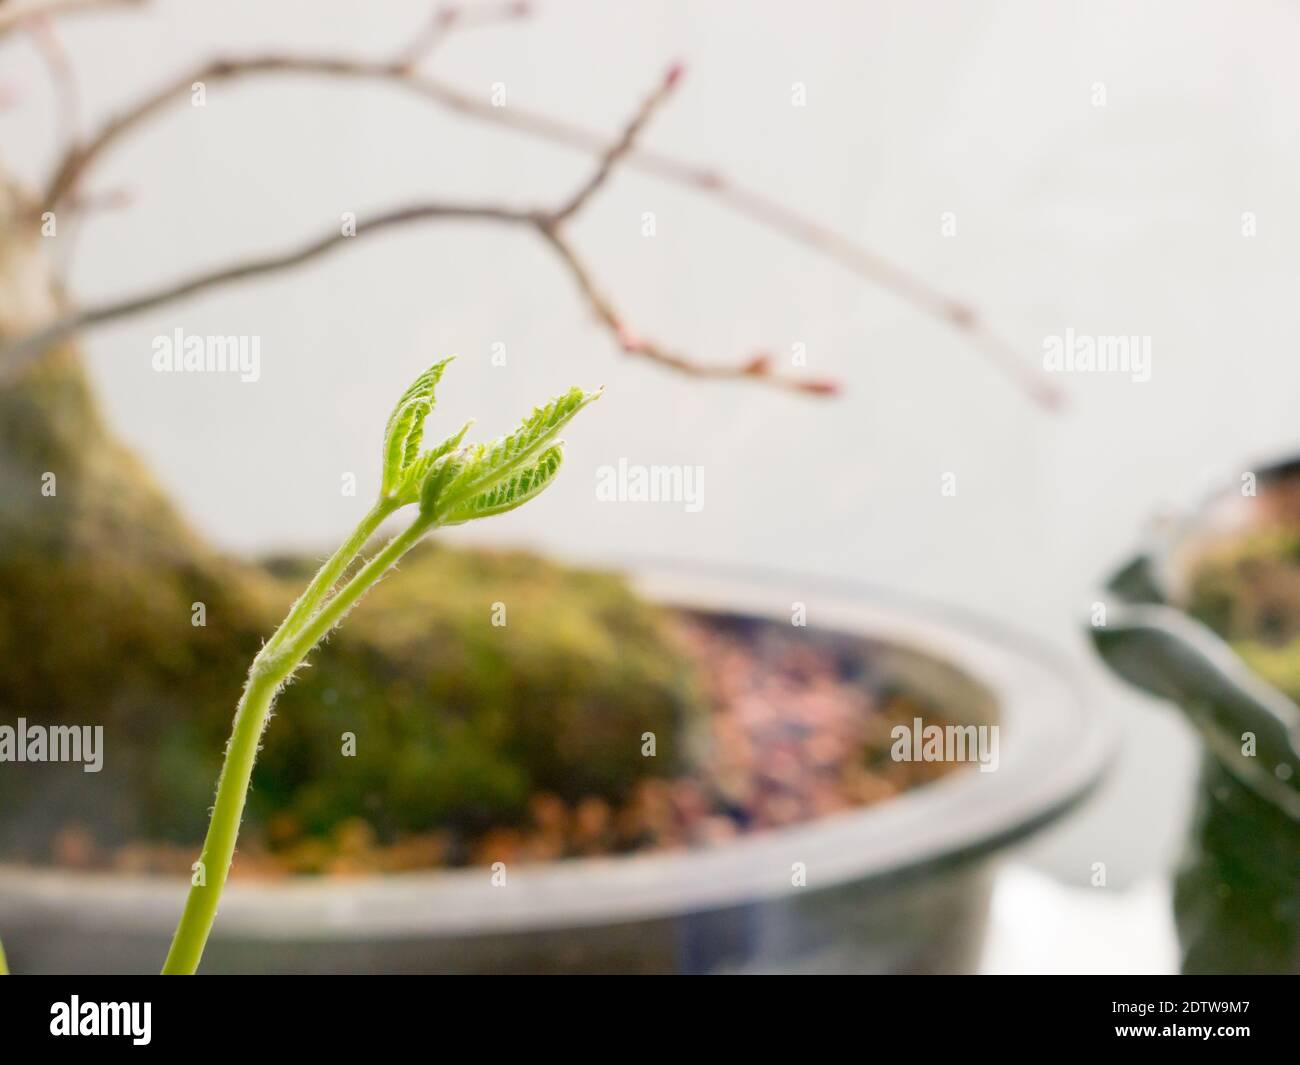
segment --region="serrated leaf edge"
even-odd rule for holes
[[[514,431],[487,444],[477,444],[466,454],[463,468],[443,489],[448,500],[444,512],[458,510],[465,499],[478,499],[497,485],[533,464],[538,454],[546,450],[557,434],[581,410],[602,395],[603,388],[588,393],[577,386],[543,404],[536,406]],[[549,408],[559,408],[566,400],[573,404],[555,415],[554,419],[530,431],[530,423],[536,422]],[[512,440],[519,441],[515,448],[509,447]]]
[[[406,390],[396,404],[386,426],[381,493],[390,497],[394,495],[409,469],[419,458],[419,449],[423,439],[424,423],[436,404],[436,387],[447,367],[455,356],[451,356],[432,365],[418,376]]]
[[[491,488],[457,504],[444,514],[442,524],[450,525],[501,514],[517,508],[537,496],[553,482],[563,464],[564,450],[562,442],[555,442],[539,454],[534,462],[516,472],[509,478],[499,482]]]

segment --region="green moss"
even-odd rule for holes
[[[1232,646],[1248,665],[1295,701],[1300,702],[1300,638],[1295,638],[1280,646],[1274,646],[1257,641],[1243,640],[1233,641]]]
[[[253,799],[296,812],[312,830],[322,830],[345,816],[365,812],[382,832],[518,821],[530,795],[539,790],[574,799],[590,793],[616,800],[651,769],[666,772],[679,762],[680,722],[694,700],[691,675],[671,643],[662,614],[634,597],[619,578],[574,571],[521,554],[492,555],[440,548],[422,549],[357,609],[308,671],[283,693],[258,766],[265,788],[255,779]],[[639,754],[644,731],[653,731],[667,743],[656,766]],[[356,757],[340,758],[341,737],[346,731],[356,736]],[[493,626],[493,603],[504,603],[506,625]]]
[[[1288,525],[1266,525],[1205,553],[1193,567],[1187,610],[1223,637],[1255,671],[1294,699],[1300,698],[1300,530]]]
[[[282,695],[255,771],[246,819],[255,832],[279,815],[308,834],[325,835],[344,818],[363,817],[384,837],[437,827],[467,830],[522,821],[528,796],[541,789],[570,799],[593,794],[616,802],[645,775],[671,773],[681,762],[685,722],[702,701],[663,612],[637,599],[620,579],[543,562],[527,554],[420,548],[368,598]],[[0,389],[0,571],[0,720],[105,725],[105,762],[101,774],[84,775],[79,766],[6,765],[0,776],[0,849],[40,854],[54,830],[71,821],[87,826],[102,844],[143,837],[196,843],[202,836],[233,712],[249,662],[315,567],[292,559],[256,566],[218,555],[188,530],[133,457],[103,429],[71,351],[42,364],[18,386]],[[641,735],[656,733],[658,758],[641,758]],[[57,474],[57,495],[41,496],[41,474]],[[191,624],[194,603],[204,603],[206,626]],[[492,625],[496,602],[505,604],[507,625]],[[355,735],[355,757],[343,754],[344,733]]]

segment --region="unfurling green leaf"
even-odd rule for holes
[[[433,364],[406,390],[390,416],[386,431],[381,498],[386,506],[402,506],[418,501],[425,524],[453,524],[510,510],[541,492],[558,471],[562,456],[554,441],[557,434],[582,408],[600,395],[600,391],[586,392],[576,387],[534,410],[515,431],[488,444],[461,446],[472,420],[434,447],[421,452],[425,420],[434,408],[436,388],[451,358]]]
[[[427,515],[436,512],[440,520],[453,513],[483,516],[472,512],[495,488],[513,482],[517,476],[540,466],[540,457],[563,427],[585,406],[600,396],[600,390],[591,393],[575,387],[548,403],[534,409],[517,430],[487,445],[476,445],[459,456],[458,469],[452,470],[450,462],[440,471],[443,475],[440,490],[432,495],[426,491],[422,498],[422,508]],[[500,513],[498,509],[483,513]],[[461,516],[458,521],[470,520]]]
[[[469,418],[460,429],[433,448],[420,455],[406,470],[402,475],[401,480],[394,493],[394,497],[404,504],[418,500],[430,475],[438,461],[456,450],[475,420]]]
[[[381,494],[385,496],[394,496],[403,484],[404,476],[418,459],[425,420],[435,405],[435,388],[451,358],[447,358],[435,364],[421,374],[404,393],[391,414],[386,430],[384,446],[384,459]]]
[[[563,447],[557,443],[546,450],[530,465],[497,484],[487,491],[461,502],[442,516],[441,523],[447,525],[458,524],[478,518],[500,514],[512,510],[538,495],[551,483],[563,462]]]

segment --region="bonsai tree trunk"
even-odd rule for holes
[[[189,671],[202,665],[222,671],[221,686],[232,700],[240,689],[240,660],[255,650],[265,608],[265,585],[253,568],[219,556],[188,527],[137,457],[110,431],[100,412],[74,341],[62,342],[0,382],[0,626],[0,707],[32,724],[107,724],[104,772],[98,780],[69,765],[6,765],[0,789],[8,816],[0,829],[0,846],[23,849],[49,839],[59,827],[82,825],[88,799],[102,810],[101,828],[135,829],[141,817],[129,784],[136,774],[153,777],[154,739],[167,731],[158,717],[183,711],[159,696],[183,691]],[[52,276],[35,204],[17,185],[0,176],[0,339],[13,340],[39,327],[61,310],[62,297]],[[190,624],[196,602],[222,621],[212,629]],[[212,781],[195,790],[201,821]]]

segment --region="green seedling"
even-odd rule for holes
[[[319,643],[378,581],[431,530],[508,512],[538,495],[554,480],[562,462],[562,445],[556,435],[581,409],[601,394],[574,388],[533,411],[515,431],[488,444],[462,445],[470,422],[432,448],[421,450],[425,420],[434,408],[435,389],[450,359],[425,370],[402,396],[389,419],[384,441],[382,482],[378,500],[338,550],[323,565],[253,662],[236,712],[210,822],[186,904],[163,968],[163,974],[194,974],[200,962],[230,868],[256,753],[276,696]],[[418,508],[410,524],[350,575],[353,564],[386,518],[407,507]]]

